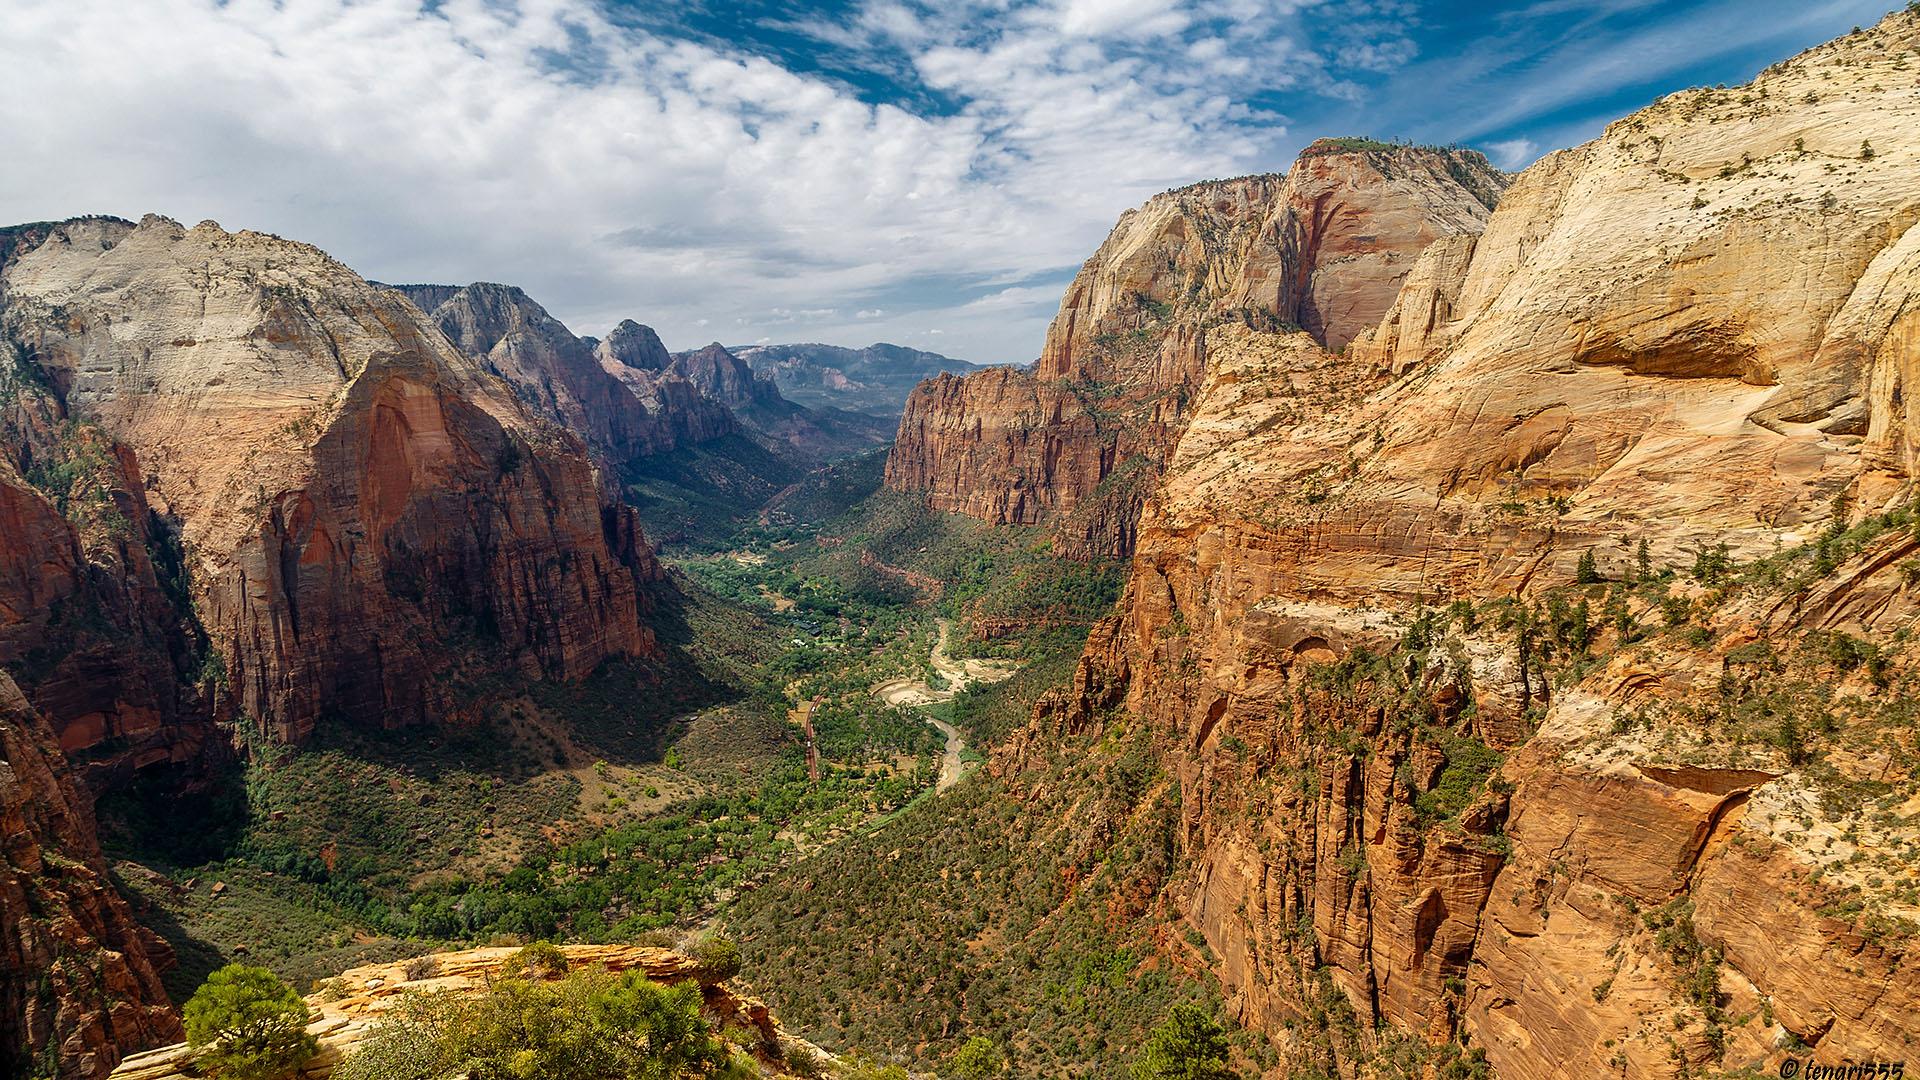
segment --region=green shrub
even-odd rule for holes
[[[1171,1009],[1166,1020],[1149,1035],[1145,1048],[1133,1068],[1134,1080],[1238,1080],[1237,1074],[1227,1066],[1228,1044],[1224,1030],[1205,1009],[1191,1003],[1180,1003]]]
[[[1603,580],[1597,568],[1596,561],[1593,550],[1589,549],[1581,553],[1576,570],[1576,581],[1580,584],[1595,584]]]
[[[1489,780],[1504,762],[1503,756],[1475,737],[1448,734],[1440,742],[1446,761],[1432,789],[1415,794],[1414,805],[1418,817],[1428,822],[1448,820],[1457,816],[1477,799]]]
[[[884,1064],[868,1060],[858,1056],[854,1056],[845,1061],[842,1067],[835,1075],[838,1080],[910,1080],[909,1074],[903,1066],[895,1063]]]
[[[599,970],[578,972],[552,983],[507,979],[479,995],[415,992],[380,1021],[334,1075],[339,1080],[435,1080],[457,1074],[488,1080],[565,1076],[573,1080],[659,1080],[667,1078],[726,1076],[733,1068],[730,1055],[700,1015],[701,993],[694,985],[664,987],[633,971],[617,976]]]
[[[816,1080],[827,1075],[829,1068],[823,1055],[808,1044],[793,1042],[783,1045],[782,1055],[787,1071],[806,1080]]]
[[[1695,562],[1690,572],[1694,578],[1704,584],[1711,585],[1725,581],[1734,568],[1728,545],[1724,543],[1719,543],[1709,546],[1703,546],[1695,552]]]
[[[553,943],[541,941],[527,945],[508,958],[502,968],[502,973],[510,978],[553,978],[565,976],[570,968],[565,952]]]
[[[977,1035],[970,1038],[955,1055],[951,1063],[951,1075],[957,1080],[990,1080],[1005,1073],[1007,1064],[1004,1057],[992,1041],[984,1036]]]
[[[741,954],[738,945],[730,938],[720,935],[710,935],[696,942],[687,953],[699,963],[702,980],[723,981],[737,975],[741,965]]]
[[[293,1072],[318,1053],[317,1041],[305,1031],[309,1011],[298,993],[267,969],[231,964],[213,973],[188,1001],[182,1013],[189,1044],[198,1049],[197,1060],[203,1069],[225,1080],[270,1080]]]

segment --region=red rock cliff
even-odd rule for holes
[[[63,420],[97,430],[138,467],[143,496],[178,532],[188,582],[219,661],[220,707],[253,718],[281,739],[299,740],[326,714],[368,724],[395,724],[443,715],[453,706],[434,687],[471,651],[550,679],[579,678],[607,657],[645,655],[654,645],[640,618],[639,586],[658,572],[628,510],[602,500],[579,440],[529,415],[501,380],[482,372],[397,293],[373,286],[313,248],[254,233],[228,234],[209,222],[192,229],[152,216],[139,224],[85,219],[59,226],[14,259],[5,271],[4,329],[59,404]]]
[[[1770,69],[1748,88],[1677,94],[1523,173],[1477,239],[1463,234],[1431,244],[1378,325],[1337,356],[1308,335],[1237,325],[1210,329],[1200,383],[1141,519],[1122,609],[1091,638],[1072,687],[1046,702],[998,767],[1022,769],[1035,741],[1072,737],[1122,716],[1152,725],[1182,793],[1184,867],[1161,899],[1205,939],[1235,1011],[1274,1037],[1284,1057],[1356,1075],[1374,1046],[1370,1020],[1479,1046],[1503,1077],[1677,1076],[1775,1066],[1790,1047],[1824,1062],[1908,1058],[1916,1042],[1912,845],[1919,755],[1906,715],[1920,656],[1899,628],[1919,610],[1911,497],[1916,434],[1904,387],[1920,358],[1920,176],[1910,55],[1920,44],[1920,17],[1908,12]],[[1642,540],[1650,567],[1687,566],[1722,542],[1735,563],[1777,557],[1731,586],[1713,571],[1630,589]],[[1363,1022],[1338,1039],[1315,1033],[1330,987]],[[1576,599],[1596,613],[1549,669],[1541,635],[1565,633]],[[1443,617],[1423,605],[1454,598],[1481,605]]]
[[[52,1060],[64,1077],[104,1077],[125,1053],[183,1036],[156,970],[173,960],[166,944],[139,924],[111,884],[95,836],[90,797],[68,775],[63,756],[46,721],[36,713],[8,675],[0,671],[0,1058],[11,1075],[29,1075]]]
[[[1209,331],[1231,320],[1266,327],[1301,325],[1335,349],[1381,317],[1420,252],[1438,237],[1478,233],[1506,179],[1475,153],[1318,143],[1286,175],[1206,183],[1168,193],[1127,214],[1069,287],[1032,374],[1007,370],[929,380],[909,399],[886,471],[889,488],[924,492],[931,505],[1000,523],[1053,524],[1068,552],[1115,554],[1129,551],[1141,501],[1176,439],[1205,366]]]

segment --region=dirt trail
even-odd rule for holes
[[[902,707],[918,707],[949,700],[972,684],[1000,682],[1014,674],[1016,666],[1010,662],[974,659],[956,660],[947,652],[952,622],[944,618],[938,620],[938,636],[929,654],[929,662],[947,685],[936,690],[925,679],[903,677],[881,682],[873,687],[873,694],[887,704]],[[966,745],[957,730],[945,722],[930,716],[925,720],[942,733],[946,741],[935,793],[946,791],[959,781],[963,772],[962,755]]]
[[[823,703],[824,699],[817,697],[800,704],[790,711],[790,721],[798,723],[802,727],[806,743],[806,756],[808,773],[810,782],[817,785],[820,780],[819,756],[812,716],[814,711]]]

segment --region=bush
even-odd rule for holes
[[[510,978],[558,978],[566,975],[570,967],[565,953],[557,945],[542,941],[527,945],[508,958],[503,965],[502,973]]]
[[[690,984],[664,988],[635,971],[616,976],[600,970],[579,972],[554,982],[507,979],[480,995],[412,993],[380,1021],[334,1075],[339,1080],[435,1080],[455,1074],[487,1078],[569,1077],[573,1080],[649,1080],[730,1075],[731,1056],[700,1015],[701,993]]]
[[[292,988],[266,969],[233,963],[212,973],[182,1009],[189,1044],[198,1049],[197,1061],[202,1068],[226,1080],[269,1080],[293,1072],[318,1053],[317,1040],[305,1031],[309,1016],[306,1004]]]
[[[1165,1021],[1150,1034],[1142,1054],[1133,1069],[1134,1080],[1238,1080],[1237,1074],[1227,1066],[1228,1045],[1223,1028],[1200,1006],[1188,1003],[1174,1005]]]
[[[434,978],[440,973],[440,963],[437,957],[431,956],[420,956],[407,961],[403,970],[405,977],[408,981],[419,981]]]
[[[716,982],[725,981],[739,972],[741,965],[741,954],[738,946],[732,939],[719,935],[712,935],[699,940],[687,952],[699,964],[702,980]]]
[[[991,1080],[1006,1072],[1006,1060],[993,1042],[984,1036],[976,1035],[969,1039],[954,1056],[951,1065],[951,1073],[955,1080]]]
[[[809,1045],[797,1042],[783,1044],[782,1055],[787,1071],[806,1080],[817,1080],[828,1075],[829,1068],[822,1054]]]

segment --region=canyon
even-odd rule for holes
[[[930,505],[996,523],[1050,526],[1064,553],[1110,556],[1131,552],[1135,522],[1202,385],[1213,332],[1227,320],[1248,319],[1267,329],[1295,325],[1336,351],[1383,315],[1422,251],[1438,238],[1479,233],[1507,179],[1476,152],[1414,148],[1356,140],[1324,140],[1309,147],[1288,174],[1210,182],[1169,192],[1128,213],[1073,280],[1032,371],[1002,368],[929,380],[909,397],[887,470],[887,485],[894,490],[925,492]]]
[[[0,1060],[64,1077],[186,1075],[157,896],[212,905],[228,886],[108,859],[106,809],[135,794],[183,809],[237,781],[253,831],[214,867],[338,916],[330,952],[570,935],[573,961],[702,984],[711,1013],[753,1036],[767,1074],[786,1075],[780,993],[820,1032],[865,1034],[915,1068],[945,1067],[971,1022],[1022,1031],[1005,1002],[1039,999],[1068,1020],[1003,1040],[1047,1075],[1095,1075],[1151,1026],[1102,1011],[1124,983],[1152,1003],[1198,1000],[1234,1024],[1233,1068],[1269,1080],[1311,1076],[1679,1077],[1771,1073],[1787,1058],[1904,1061],[1920,1042],[1920,727],[1920,510],[1915,503],[1920,345],[1920,14],[1909,10],[1770,67],[1745,86],[1676,92],[1511,176],[1474,151],[1334,137],[1309,144],[1287,172],[1190,184],[1129,210],[1069,284],[1033,366],[983,368],[887,346],[669,349],[637,320],[582,338],[512,285],[379,285],[309,245],[206,223],[85,217],[0,231]],[[372,962],[314,996],[327,1074],[404,990],[488,985],[509,950],[441,952],[435,976]],[[698,923],[779,938],[748,961],[776,990],[702,978],[684,955],[620,942]],[[509,764],[455,781],[454,749],[493,741]],[[395,869],[378,844],[463,860]],[[883,1039],[858,1014],[883,1007],[913,1018]],[[925,893],[935,911],[894,918],[894,896]],[[681,892],[668,863],[710,874]],[[862,916],[898,922],[883,949]],[[820,970],[871,963],[838,986]]]

